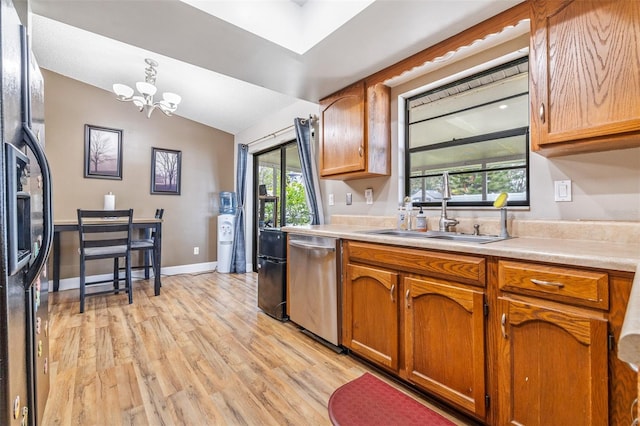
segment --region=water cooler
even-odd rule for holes
[[[229,273],[231,269],[231,261],[233,248],[235,224],[237,204],[235,192],[220,192],[220,204],[219,215],[217,219],[217,271],[221,273]]]

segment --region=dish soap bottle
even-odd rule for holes
[[[412,217],[413,215],[413,205],[411,200],[408,196],[404,198],[405,208],[405,230],[409,231],[413,229]]]
[[[415,229],[416,231],[425,232],[427,231],[427,218],[423,211],[422,206],[421,206],[419,211],[417,215],[415,217]]]
[[[397,227],[400,230],[406,230],[406,213],[403,205],[400,205],[399,209]]]

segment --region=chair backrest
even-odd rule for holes
[[[149,240],[153,240],[155,237],[155,229],[153,230],[149,228],[146,228],[144,234],[145,234],[144,238]],[[163,218],[164,208],[160,208],[155,210],[155,218],[157,219],[161,219]]]
[[[92,248],[125,247],[127,251],[131,248],[132,221],[133,217],[133,209],[125,210],[87,210],[77,209],[79,229],[80,245],[80,253],[82,257],[91,258],[112,257],[107,250],[98,250],[96,254],[87,255],[86,249]]]

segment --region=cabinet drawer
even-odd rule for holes
[[[499,261],[499,286],[500,290],[531,295],[547,299],[569,302],[574,304],[602,309],[608,309],[609,302],[608,297],[608,274],[603,272],[597,272],[578,269],[509,261]]]
[[[377,244],[363,243],[351,241],[347,243],[349,260],[383,267],[404,272],[411,272],[423,275],[452,280],[477,286],[484,287],[486,283],[486,263],[484,258],[479,257],[438,252],[400,247],[386,246]]]

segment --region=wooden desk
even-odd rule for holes
[[[161,280],[161,249],[162,227],[162,219],[150,218],[133,218],[133,229],[145,230],[146,229],[151,229],[155,232],[153,256],[154,280],[154,291],[156,296],[160,294]],[[79,232],[79,225],[76,218],[71,220],[54,220],[53,258],[53,292],[59,291],[60,271],[60,257],[61,253],[60,244],[60,233],[72,231]],[[144,256],[145,267],[148,267],[148,256]],[[148,268],[145,268],[145,278],[148,278]]]

